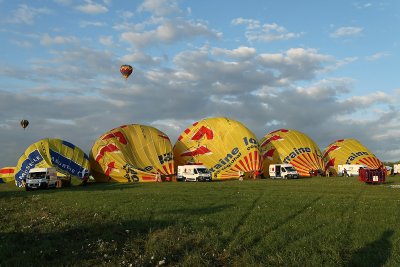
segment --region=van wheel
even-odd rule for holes
[[[183,177],[182,180],[184,182],[186,182],[186,177]]]

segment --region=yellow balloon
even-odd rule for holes
[[[5,183],[14,181],[15,167],[4,167],[0,169],[0,183],[3,182]]]
[[[93,176],[97,182],[155,182],[159,172],[162,177],[168,177],[174,174],[174,163],[172,149],[172,145],[168,136],[156,128],[149,126],[134,124],[129,125],[124,125],[117,128],[113,129],[99,137],[95,142],[90,153],[90,159]]]
[[[15,171],[15,181],[17,186],[22,186],[22,180],[26,179],[27,174],[31,168],[39,168],[56,167],[58,173],[69,175],[76,178],[82,179],[84,175],[89,173],[90,169],[88,157],[82,150],[71,143],[63,140],[57,139],[46,138],[32,144],[28,147],[19,159]]]
[[[248,176],[261,170],[261,160],[257,138],[249,129],[239,122],[226,118],[208,118],[195,123],[186,129],[179,137],[174,147],[174,156],[176,166],[194,163],[201,163],[211,170],[213,180],[234,179],[239,178],[239,172],[242,171]]]
[[[323,170],[324,166],[322,158],[322,153],[314,141],[306,135],[298,131],[291,129],[281,129],[269,133],[260,140],[260,146],[263,162],[263,171],[265,176],[269,176],[269,165],[281,163],[292,164],[298,172],[300,176],[310,176],[310,171]]]
[[[355,139],[342,139],[334,142],[329,145],[325,150],[323,156],[325,163],[325,169],[332,171],[336,176],[338,171],[338,165],[347,164],[361,164],[365,165],[370,168],[375,169],[379,168],[383,163],[368,149],[357,140]]]

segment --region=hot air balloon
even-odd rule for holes
[[[174,153],[175,165],[182,165],[198,163],[203,164],[211,171],[213,180],[235,179],[239,179],[241,172],[245,172],[246,178],[260,171],[262,162],[259,151],[259,147],[256,136],[247,128],[239,122],[223,117],[219,118],[208,118],[195,123],[186,129],[179,137],[174,147]]]
[[[263,160],[263,169],[264,175],[268,175],[269,164],[285,163],[292,164],[296,169],[300,176],[310,176],[310,171],[318,171],[322,172],[324,168],[322,157],[322,153],[314,141],[304,134],[298,131],[290,129],[281,129],[269,133],[260,140],[261,151]]]
[[[0,182],[9,182],[14,181],[14,177],[15,167],[4,167],[0,169]]]
[[[123,65],[120,67],[120,71],[124,78],[126,79],[131,75],[133,71],[133,67],[129,65]]]
[[[23,129],[24,129],[29,125],[29,121],[25,119],[21,120],[20,124]]]
[[[21,186],[23,185],[22,181],[26,179],[28,173],[31,168],[44,168],[55,167],[58,173],[66,175],[71,175],[71,177],[81,179],[90,172],[89,159],[87,155],[79,148],[69,142],[63,140],[57,139],[46,138],[32,144],[28,147],[19,159],[15,171],[15,181],[17,186]]]
[[[355,139],[340,139],[330,144],[325,150],[323,156],[325,163],[325,169],[330,171],[336,175],[338,174],[338,165],[347,164],[365,165],[372,169],[376,169],[382,166],[382,162],[368,149],[357,140]]]
[[[155,182],[158,176],[165,178],[172,176],[174,173],[174,163],[172,151],[172,145],[168,136],[154,127],[136,124],[123,125],[107,132],[98,138],[91,149],[90,158],[93,176],[97,182]]]

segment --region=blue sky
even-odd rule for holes
[[[400,161],[399,98],[400,78],[398,74],[400,9],[400,1],[227,1],[174,1],[156,0],[134,1],[98,0],[60,0],[22,1],[0,0],[0,39],[2,51],[0,55],[0,166],[13,166],[26,148],[32,143],[47,137],[64,139],[89,152],[96,138],[105,132],[119,125],[133,123],[151,125],[165,132],[174,143],[179,134],[192,123],[207,117],[225,116],[242,122],[260,138],[271,131],[281,128],[296,129],[309,135],[323,150],[333,141],[344,138],[356,138],[371,150],[382,160]],[[135,73],[125,82],[118,71],[121,64],[129,64],[135,67]],[[25,131],[20,128],[19,120],[27,118],[31,123]]]

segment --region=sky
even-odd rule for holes
[[[272,131],[283,128],[297,130],[306,134],[317,143],[322,151],[335,140],[346,138],[356,138],[383,161],[400,161],[400,120],[399,116],[400,84],[399,66],[400,58],[400,0],[366,1],[336,0],[329,1],[250,0],[244,1],[218,0],[187,1],[161,0],[128,1],[106,0],[40,0],[34,1],[0,0],[0,167],[16,165],[19,158],[29,145],[44,138],[58,138],[72,143],[89,153],[96,139],[107,131],[124,124],[140,124],[153,126],[168,135],[173,145],[182,131],[195,122],[209,117],[227,117],[240,122],[260,138]],[[134,73],[125,81],[118,70],[123,63],[134,66]],[[30,125],[24,130],[19,124],[22,119],[29,119]]]

